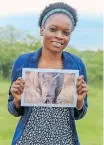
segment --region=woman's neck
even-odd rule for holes
[[[39,60],[38,67],[41,68],[51,68],[58,69],[62,69],[63,66],[62,53],[54,53],[44,49],[42,49],[42,53]]]
[[[58,61],[62,61],[62,53],[57,53],[44,49],[42,49],[41,59],[43,59],[49,62],[52,62],[50,61],[54,62]]]

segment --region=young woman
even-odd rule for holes
[[[43,36],[43,43],[42,47],[37,51],[33,53],[25,54],[18,57],[13,66],[12,75],[11,87],[10,87],[8,103],[8,109],[11,114],[15,116],[21,116],[15,132],[13,140],[11,145],[80,145],[80,143],[77,134],[75,125],[75,121],[84,117],[87,111],[87,92],[88,92],[86,72],[85,66],[80,58],[70,53],[63,51],[66,47],[70,41],[71,35],[77,23],[77,17],[76,10],[70,6],[64,3],[58,3],[51,4],[44,9],[40,16],[39,21],[40,31],[40,35]],[[24,88],[25,82],[22,78],[22,68],[37,68],[70,69],[79,70],[80,75],[77,80],[77,104],[75,108],[65,107],[67,108],[57,107],[58,108],[52,107],[21,107],[21,95]]]

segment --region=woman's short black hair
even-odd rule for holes
[[[40,15],[38,24],[40,28],[42,25],[42,21],[45,15],[50,11],[54,9],[60,8],[65,9],[71,13],[74,19],[75,23],[74,28],[76,26],[77,20],[77,13],[75,9],[69,5],[65,3],[61,2],[55,2],[57,3],[50,4],[50,5],[45,7],[45,8]]]

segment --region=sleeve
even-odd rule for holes
[[[87,99],[88,97],[87,94],[84,100],[83,105],[80,110],[76,108],[74,108],[74,116],[75,120],[77,120],[81,119],[86,115],[87,111],[88,104]],[[87,79],[86,68],[83,62],[81,64],[81,71],[80,75],[83,75],[84,76],[84,80],[87,84]]]
[[[10,113],[11,114],[16,117],[18,117],[22,115],[23,115],[24,111],[24,107],[20,107],[20,109],[17,109],[14,104],[13,102],[14,98],[11,93],[10,90],[11,87],[10,85],[9,92],[8,105],[8,110]],[[16,81],[19,76],[17,70],[17,66],[19,58],[16,60],[15,61],[12,68],[11,82],[11,86],[12,85],[13,82]]]

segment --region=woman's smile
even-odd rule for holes
[[[63,44],[63,43],[56,41],[52,41],[52,45],[57,48],[61,48]]]

